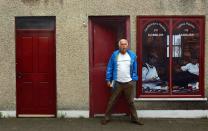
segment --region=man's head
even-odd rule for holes
[[[119,40],[118,44],[120,52],[123,54],[125,54],[128,48],[128,41],[126,39],[122,39],[120,40]]]
[[[155,53],[151,53],[149,56],[149,63],[150,65],[154,65],[155,66],[157,62],[158,58],[158,57]]]
[[[193,64],[197,64],[198,62],[198,57],[196,55],[192,55],[191,58],[191,63]]]

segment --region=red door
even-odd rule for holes
[[[117,47],[117,43],[120,38],[124,38],[128,36],[126,29],[128,26],[129,19],[125,18],[119,19],[120,17],[114,17],[116,18],[110,17],[96,17],[92,17],[90,20],[89,28],[90,34],[90,116],[92,117],[97,114],[104,114],[106,109],[110,94],[110,90],[106,85],[105,77],[106,69],[107,64],[110,57],[113,52]],[[124,100],[124,96],[121,96],[121,99],[116,104],[113,112],[116,113],[129,113],[129,111],[126,105],[127,104]]]
[[[55,74],[55,50],[54,31],[45,31],[29,30],[31,31],[23,30],[17,30],[16,33],[16,76],[17,110],[17,117],[26,116],[51,116],[51,117],[56,115],[56,88],[55,83],[56,85]]]

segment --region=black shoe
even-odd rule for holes
[[[111,120],[107,120],[105,119],[101,121],[101,124],[104,125],[108,124],[110,121]]]
[[[143,123],[138,120],[133,120],[135,121],[130,121],[133,123],[139,125],[145,125]]]

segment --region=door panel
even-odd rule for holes
[[[115,40],[116,35],[115,32],[111,31],[113,30],[107,27],[103,27],[98,24],[94,24],[94,33],[93,46],[94,46],[93,50],[94,54],[93,53],[94,63],[94,67],[104,66],[105,67],[111,54],[114,50],[115,47],[114,47],[116,39]]]
[[[106,69],[108,61],[111,56],[113,52],[117,47],[117,42],[119,38],[117,37],[119,36],[123,38],[125,38],[126,35],[125,28],[121,27],[119,27],[119,24],[112,20],[104,21],[106,20],[100,20],[102,19],[101,17],[98,21],[96,20],[92,20],[91,23],[90,28],[91,32],[91,42],[90,55],[91,59],[90,70],[90,81],[91,89],[90,93],[91,97],[90,102],[91,103],[90,110],[90,115],[93,116],[96,114],[104,114],[107,107],[107,105],[110,95],[111,91],[112,90],[107,87],[105,78],[106,74]],[[124,96],[122,95],[120,99],[118,101],[113,110],[113,113],[127,113],[129,112],[126,101],[124,100]],[[123,31],[123,34],[121,34],[121,31]],[[125,21],[122,22],[125,23]]]
[[[16,64],[17,86],[17,115],[22,114],[54,114],[54,116],[56,112],[55,87],[55,54],[54,32],[50,31],[32,31],[18,30],[16,34],[17,34],[16,49],[16,60],[17,66]]]
[[[38,61],[39,59],[38,68],[38,72],[41,73],[47,73],[48,71],[49,58],[51,57],[49,57],[50,53],[49,55],[49,49],[48,51],[49,47],[49,42],[47,37],[39,37],[38,42]]]
[[[93,67],[93,81],[92,86],[95,87],[96,87],[96,92],[93,92],[93,97],[99,99],[95,99],[94,102],[95,106],[97,106],[97,108],[95,108],[96,113],[101,113],[105,112],[106,107],[106,103],[108,102],[109,93],[109,89],[106,86],[105,78],[105,74],[107,63],[108,60],[110,56],[114,49],[114,46],[112,46],[116,40],[115,39],[115,32],[112,32],[111,29],[110,29],[94,24],[94,37],[93,41],[94,46],[93,51],[93,56],[94,60]]]
[[[23,61],[22,62],[22,68],[21,68],[23,72],[31,73],[33,70],[33,43],[32,45],[33,41],[33,35],[31,34],[26,34],[21,38],[22,44],[21,49],[20,51],[22,56],[22,60],[25,60]]]

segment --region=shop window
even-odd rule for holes
[[[138,85],[138,97],[204,97],[204,31],[204,22],[205,20],[203,16],[185,17],[137,17],[138,42],[137,43],[138,66],[139,76],[140,74]]]

